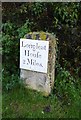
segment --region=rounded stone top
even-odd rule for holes
[[[26,34],[25,34],[24,38],[29,39],[40,40],[44,40],[49,41],[51,39],[55,39],[55,36],[50,33],[41,31],[39,32],[30,32]]]

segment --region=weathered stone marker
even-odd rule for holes
[[[24,36],[24,38],[20,39],[20,77],[23,81],[23,83],[24,83],[26,87],[31,88],[35,90],[40,91],[46,96],[48,96],[50,94],[54,84],[55,70],[55,64],[56,48],[56,39],[52,34],[43,32],[31,32],[33,33],[29,33]]]

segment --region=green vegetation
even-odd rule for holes
[[[75,98],[78,100],[72,99],[72,98],[70,98],[71,102],[70,101],[67,103],[67,101],[65,103],[63,103],[65,99],[63,98],[64,100],[61,100],[60,102],[57,96],[55,94],[51,94],[49,97],[46,98],[42,96],[41,94],[36,92],[36,91],[28,90],[24,88],[23,86],[17,86],[16,88],[11,91],[3,95],[3,118],[79,118],[80,103],[79,98],[76,98],[76,97],[79,97],[79,95],[76,96],[77,93],[77,91],[75,91],[76,94],[75,95]],[[74,92],[73,89],[72,92]]]
[[[54,88],[51,93],[50,96],[46,97],[42,96],[41,93],[34,91],[28,89],[23,86],[21,81],[17,75],[11,77],[7,76],[4,80],[6,85],[6,89],[4,89],[3,94],[3,114],[3,118],[79,118],[80,113],[81,109],[80,105],[81,101],[81,87],[80,82],[81,82],[79,78],[77,79],[72,77],[70,73],[64,69],[57,65],[58,73],[56,77],[55,82]],[[4,81],[3,84],[4,86]]]
[[[52,2],[45,3],[39,2],[41,3],[34,3],[30,2],[26,3],[15,3],[9,2],[11,3],[2,3],[2,9],[3,7],[2,14],[2,42],[2,55],[3,59],[2,64],[2,73],[3,95],[3,101],[2,112],[3,118],[57,118],[78,118],[80,117],[81,107],[80,102],[81,104],[81,7],[80,3],[50,3]],[[20,56],[19,43],[21,37],[22,37],[29,32],[33,32],[34,31],[45,31],[55,34],[58,39],[58,46],[56,62],[56,72],[54,88],[52,91],[51,95],[47,97],[44,97],[39,93],[35,91],[29,90],[24,88],[19,77],[19,54]]]
[[[20,118],[18,117],[23,118],[23,117],[26,118],[43,118],[58,117],[63,117],[64,115],[64,113],[60,104],[57,98],[55,97],[52,98],[51,95],[49,98],[45,98],[40,94],[34,91],[29,90],[25,89],[22,87],[19,88],[18,86],[16,89],[9,93],[4,95],[3,98],[4,99],[3,102],[3,117],[8,118]],[[6,103],[7,101],[7,105]]]

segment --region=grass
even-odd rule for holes
[[[50,95],[47,97],[42,96],[42,94],[36,91],[32,90],[26,88],[21,84],[20,79],[18,75],[14,74],[10,76],[7,71],[4,75],[3,73],[3,79],[2,83],[3,85],[2,102],[2,117],[5,118],[42,118],[72,118],[79,119],[81,116],[80,117],[81,109],[81,78],[78,78],[78,76],[75,78],[71,76],[69,72],[64,70],[65,69],[61,69],[58,73],[56,77],[54,85],[54,89],[52,91],[51,95]]]
[[[41,95],[42,94],[35,91],[27,89],[26,89],[22,86],[17,86],[16,88],[12,89],[12,90],[7,92],[3,92],[3,98],[2,96],[3,101],[1,102],[3,102],[2,109],[2,117],[5,118],[79,118],[80,106],[79,107],[80,103],[80,101],[79,100],[75,102],[75,101],[68,105],[68,104],[64,105],[62,100],[61,102],[56,95],[52,93],[49,97],[45,97]]]
[[[3,117],[10,118],[14,118],[19,117],[23,118],[23,117],[27,118],[25,117],[30,118],[42,118],[57,117],[63,117],[62,108],[61,109],[60,104],[55,97],[51,99],[51,97],[48,98],[44,97],[39,93],[35,91],[29,90],[22,87],[20,88],[18,88],[11,91],[13,92],[8,93],[3,95]],[[46,110],[46,109],[47,106],[47,109],[50,109],[48,110]]]

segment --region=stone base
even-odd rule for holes
[[[47,75],[43,73],[35,72],[27,70],[21,69],[20,76],[21,79],[23,79],[23,83],[25,83],[25,86],[28,88],[34,89],[35,90],[40,91],[46,96],[48,96],[51,92],[50,80],[49,80]]]

